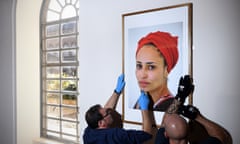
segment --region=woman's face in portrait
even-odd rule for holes
[[[167,78],[168,74],[167,70],[167,66],[165,66],[163,57],[157,49],[157,48],[152,45],[144,45],[138,52],[136,56],[136,76],[140,89],[147,92],[151,92],[158,91],[167,86]]]

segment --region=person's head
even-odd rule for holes
[[[94,129],[99,128],[107,128],[118,127],[122,127],[121,115],[114,110],[109,108],[103,108],[101,105],[97,104],[88,109],[85,115],[85,118],[87,123],[89,127]]]
[[[164,117],[163,121],[163,125],[165,128],[165,136],[169,138],[170,142],[171,140],[174,141],[179,141],[183,140],[186,141],[188,133],[188,124],[186,120],[184,118],[177,114],[168,114]]]
[[[145,91],[152,91],[158,89],[163,86],[166,86],[167,82],[167,78],[169,73],[173,69],[177,62],[178,58],[177,37],[173,36],[172,37],[169,33],[157,31],[158,32],[151,33],[139,40],[138,45],[136,52],[136,75],[140,88]]]

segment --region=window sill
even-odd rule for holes
[[[63,143],[59,142],[52,140],[51,140],[44,138],[36,138],[33,140],[33,144],[65,144]]]

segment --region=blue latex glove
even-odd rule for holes
[[[124,76],[124,74],[121,74],[118,78],[117,85],[114,91],[116,93],[120,95],[125,85]]]
[[[141,110],[148,110],[149,108],[149,102],[150,104],[149,96],[143,91],[141,91],[141,94],[138,100],[138,104],[139,104]]]

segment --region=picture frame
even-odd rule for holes
[[[180,77],[187,74],[192,76],[192,3],[186,3],[182,4],[176,5],[153,9],[128,13],[122,15],[122,27],[123,33],[122,37],[123,41],[123,57],[122,61],[123,65],[122,69],[125,76],[126,85],[124,89],[123,95],[123,99],[122,108],[123,114],[122,114],[124,123],[137,124],[141,124],[142,119],[141,115],[141,111],[138,109],[134,109],[133,107],[140,95],[140,90],[138,86],[137,81],[135,74],[136,60],[135,60],[137,44],[141,37],[146,36],[149,32],[161,31],[168,32],[173,35],[178,37],[178,46],[179,56],[177,64],[168,76],[168,86],[173,95],[176,94]],[[164,112],[154,112],[157,124],[161,124],[162,117]],[[192,94],[187,99],[188,103],[192,104]]]

